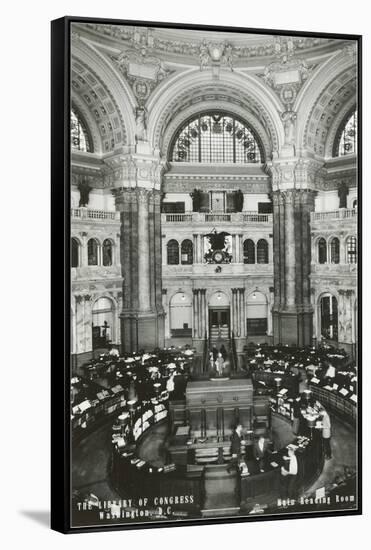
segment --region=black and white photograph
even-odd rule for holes
[[[65,158],[67,189],[66,203],[68,270],[66,319],[69,344],[66,401],[68,531],[198,524],[283,518],[361,514],[359,324],[359,206],[361,199],[360,148],[361,107],[360,80],[361,37],[356,35],[214,27],[76,18],[55,21],[67,36],[68,95],[65,111],[68,147]]]

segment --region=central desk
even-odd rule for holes
[[[250,430],[252,423],[253,393],[253,387],[251,379],[213,379],[188,382],[186,390],[186,408],[192,437],[218,437],[223,438],[231,434],[233,429],[237,423],[241,423],[246,430]]]

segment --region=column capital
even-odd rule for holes
[[[136,190],[136,196],[139,204],[148,205],[148,201],[152,194],[152,190],[143,188],[141,187],[137,187]]]
[[[167,165],[166,161],[161,160],[158,155],[152,155],[128,152],[111,156],[104,160],[103,175],[105,187],[119,188],[124,187],[132,188],[137,186],[149,188],[153,188],[159,191],[161,187],[161,182],[163,173]]]
[[[290,189],[307,190],[315,190],[317,185],[321,183],[325,175],[324,163],[316,160],[302,157],[292,157],[285,159],[277,159],[267,163],[266,167],[268,172],[272,178],[272,186],[273,192]]]

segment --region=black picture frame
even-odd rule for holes
[[[362,36],[354,34],[323,33],[295,31],[169,23],[78,17],[69,16],[52,21],[51,28],[51,227],[51,274],[52,278],[51,297],[52,350],[51,358],[51,529],[67,533],[157,528],[178,526],[277,520],[362,514],[362,304],[362,191]],[[275,515],[253,515],[228,517],[188,518],[180,521],[168,520],[127,524],[89,525],[76,527],[72,525],[71,510],[72,491],[71,486],[71,446],[70,391],[71,368],[70,349],[71,339],[70,304],[71,288],[70,265],[71,220],[70,183],[71,150],[70,145],[70,70],[71,53],[70,36],[72,23],[93,23],[157,28],[257,34],[267,34],[275,36],[293,36],[351,40],[357,42],[357,87],[358,135],[357,171],[358,183],[358,217],[357,221],[358,251],[358,337],[357,356],[359,369],[358,374],[358,396],[357,435],[358,441],[357,464],[357,488],[358,500],[356,509],[338,509],[334,511],[287,512]]]

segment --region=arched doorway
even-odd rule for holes
[[[217,340],[230,340],[230,302],[228,297],[223,291],[217,291],[210,297],[209,304],[209,329],[210,341],[214,342]]]
[[[92,337],[93,349],[104,348],[110,344],[114,337],[114,308],[112,300],[106,297],[101,297],[96,300],[93,306],[92,313]]]
[[[268,326],[268,305],[266,295],[257,290],[248,295],[246,303],[247,331],[247,336],[262,336],[267,334]]]
[[[183,292],[178,292],[171,298],[170,305],[170,332],[172,338],[181,338],[192,337],[192,302],[190,297]]]
[[[320,299],[319,304],[320,330],[320,334],[323,339],[337,341],[338,339],[338,303],[336,297],[329,293],[325,293]]]

